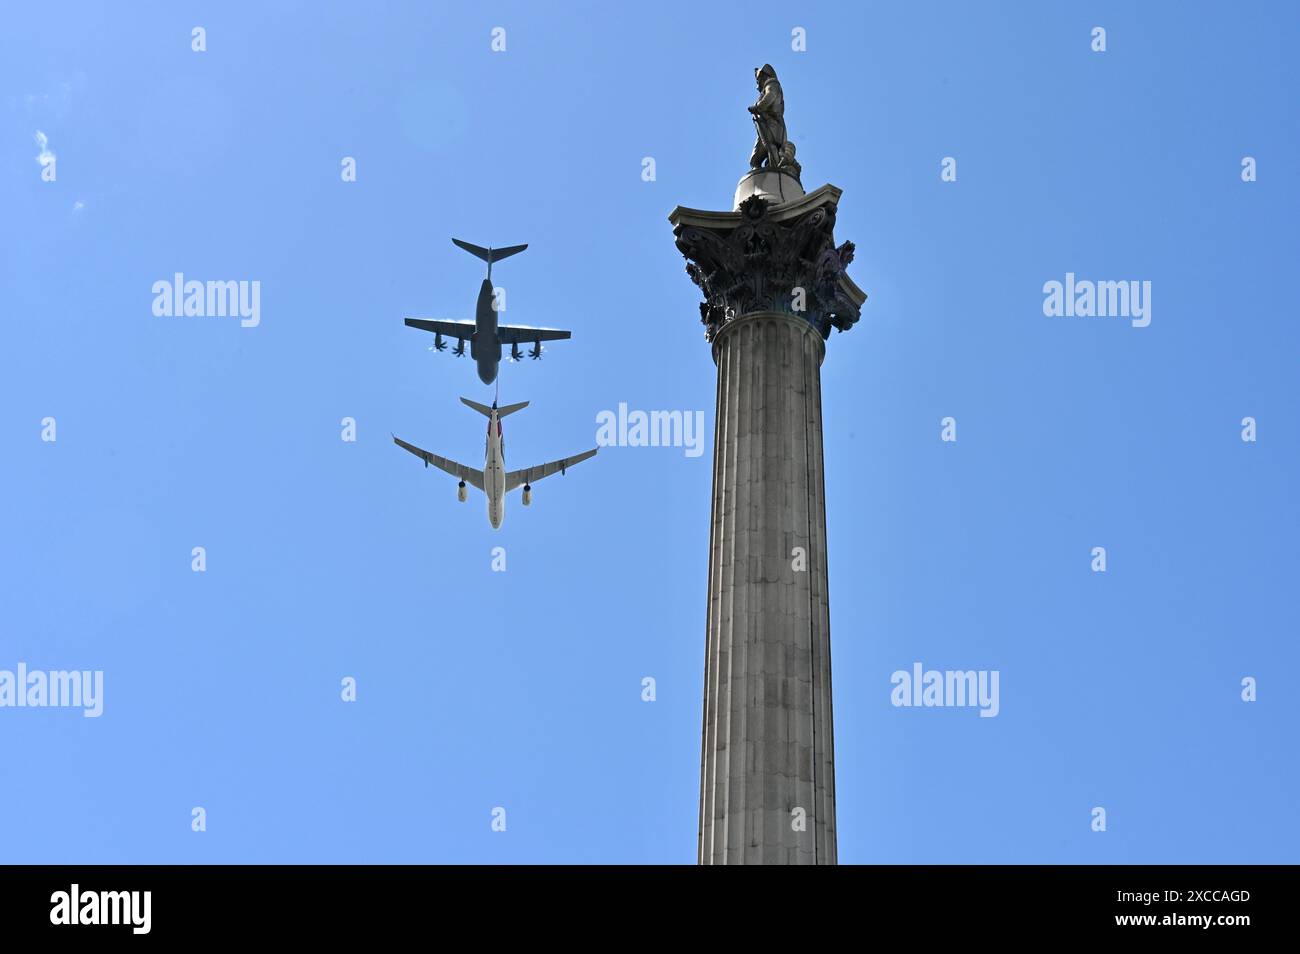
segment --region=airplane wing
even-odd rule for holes
[[[505,490],[508,492],[524,484],[534,483],[557,472],[564,472],[567,468],[571,467],[596,455],[598,448],[594,448],[584,453],[521,470],[511,471],[506,474]]]
[[[413,318],[406,318],[403,323],[407,326],[460,339],[468,339],[472,337],[475,331],[475,322],[433,320]]]
[[[504,344],[520,344],[567,339],[571,338],[571,332],[566,330],[546,328],[536,328],[525,326],[515,326],[501,325],[497,328],[499,340]]]
[[[429,453],[394,436],[393,438],[396,444],[425,461],[426,468],[431,464],[441,470],[464,481],[480,490],[483,490],[483,472],[466,466],[449,459]]]

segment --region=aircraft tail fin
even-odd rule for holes
[[[502,248],[485,248],[454,238],[452,240],[454,244],[489,264],[502,260],[525,250],[528,246],[526,244]]]
[[[491,418],[492,412],[492,408],[461,396],[460,400],[467,406],[477,411],[486,417]],[[522,402],[498,408],[497,413],[498,418],[502,418],[528,406],[529,402]]]

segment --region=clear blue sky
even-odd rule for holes
[[[391,445],[389,432],[473,465],[482,457],[482,420],[456,398],[491,399],[467,360],[432,353],[403,316],[469,318],[482,271],[448,239],[531,246],[499,269],[512,321],[573,328],[540,364],[503,365],[501,401],[533,401],[506,424],[508,462],[519,467],[592,446],[597,412],[617,408],[705,410],[711,436],[715,372],[666,216],[675,205],[726,209],[752,143],[752,68],[768,60],[779,70],[806,184],[843,188],[836,238],[858,245],[851,273],[870,296],[859,325],[831,341],[823,370],[840,853],[843,862],[1300,862],[1297,675],[1297,344],[1296,8],[1282,4],[814,4],[581,4],[176,4],[11,4],[0,37],[0,442],[0,668],[103,669],[105,713],[0,708],[0,860],[18,862],[694,862],[711,455],[619,447],[541,485],[528,511],[512,496],[503,530],[490,530],[480,496],[458,505],[454,483]],[[1000,671],[1001,715],[890,706],[890,673],[919,661],[928,668]],[[153,316],[151,284],[180,270],[192,278],[261,282],[261,324]],[[1065,277],[1152,281],[1152,324],[1044,317],[1042,285]],[[57,158],[57,181],[40,181],[38,129]],[[1107,547],[1107,573],[1090,572],[1092,547]],[[1257,158],[1258,182],[1241,182],[1241,157]],[[957,418],[957,443],[939,441],[943,416]],[[942,157],[958,159],[958,181],[940,182]],[[342,677],[357,678],[358,702],[340,701]],[[356,157],[358,182],[340,181],[342,157]],[[190,571],[193,546],[207,548],[207,573]],[[1240,440],[1242,417],[1257,418],[1258,442]],[[1258,702],[1240,701],[1244,676],[1258,679]],[[507,572],[491,572],[491,547],[506,547]],[[1107,809],[1107,832],[1090,831],[1092,807]],[[193,26],[206,27],[207,52],[190,51]],[[57,443],[41,442],[43,417],[57,418]],[[207,809],[207,832],[191,832],[192,807]],[[343,416],[358,422],[356,443],[339,439]],[[645,675],[657,679],[657,702],[640,701]],[[495,806],[507,808],[507,832],[490,831]],[[1107,28],[1107,52],[1089,49],[1096,25]],[[807,29],[807,52],[791,51],[792,28]]]

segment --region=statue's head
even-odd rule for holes
[[[755,68],[756,86],[761,89],[767,79],[776,79],[776,73],[773,67],[769,64],[765,64],[759,68]]]

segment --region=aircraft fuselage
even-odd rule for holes
[[[499,529],[503,521],[506,475],[504,460],[503,438],[501,424],[494,406],[488,426],[483,473],[483,488],[487,502],[488,519],[493,529]]]
[[[502,351],[498,335],[498,314],[494,306],[494,293],[490,280],[486,279],[482,283],[476,307],[475,331],[471,344],[471,356],[476,362],[478,375],[484,384],[492,384],[496,379]]]

